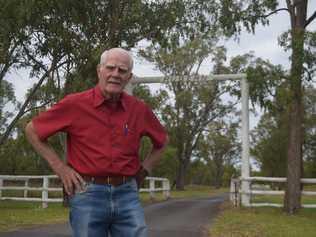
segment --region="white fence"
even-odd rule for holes
[[[57,192],[61,194],[57,196],[62,196],[62,189],[59,185],[55,187],[50,186],[52,180],[60,180],[56,175],[32,176],[20,176],[4,175],[0,175],[0,200],[10,200],[21,201],[38,202],[42,202],[42,207],[46,208],[50,202],[61,202],[64,200],[59,197],[49,197],[49,193]],[[163,192],[164,197],[167,199],[170,197],[170,181],[166,178],[150,177],[146,177],[146,179],[149,183],[149,188],[141,188],[138,192],[149,192],[151,198],[155,198],[155,192]],[[23,196],[4,196],[4,190],[19,190],[23,191]],[[29,197],[29,191],[36,191],[41,192],[41,197]],[[10,184],[11,186],[4,185],[4,181],[11,181],[11,183],[18,181],[23,182],[23,185],[14,185]],[[30,186],[30,180],[37,180],[42,186]],[[157,182],[160,182],[161,184],[159,188],[157,186]]]
[[[250,200],[253,195],[283,195],[284,197],[285,191],[283,190],[271,190],[269,185],[250,185],[254,182],[258,181],[284,183],[286,182],[286,178],[282,177],[249,177],[245,178],[241,178],[231,179],[230,194],[230,198],[231,202],[233,202],[235,206],[240,206],[240,198],[241,194],[248,195]],[[246,206],[253,207],[269,206],[276,207],[283,207],[283,204],[273,203],[250,203]],[[303,178],[300,183],[307,184],[316,184],[316,178]],[[241,192],[241,182],[248,182],[250,187],[249,192]],[[306,191],[302,190],[301,194],[308,196],[316,196],[316,191]],[[307,208],[316,208],[316,204],[302,204],[302,207]]]

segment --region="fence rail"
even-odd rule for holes
[[[253,187],[252,183],[257,181],[261,181],[275,183],[275,182],[280,183],[285,183],[287,178],[281,177],[246,177],[244,178],[235,178],[231,179],[230,194],[230,198],[231,202],[233,202],[235,206],[240,206],[240,198],[241,194],[248,195],[250,200],[253,195],[284,195],[286,191],[282,190],[267,190],[266,185],[265,188],[260,189],[260,187],[265,187],[257,185],[255,190]],[[250,203],[246,206],[253,207],[260,207],[264,206],[279,207],[283,207],[283,204],[271,203]],[[300,183],[307,184],[316,184],[316,178],[302,178]],[[241,182],[249,182],[250,188],[249,192],[241,192]],[[316,196],[316,191],[304,191],[304,189],[301,193],[302,195],[311,196]],[[316,204],[302,204],[302,207],[307,208],[316,208]]]
[[[42,207],[45,208],[48,206],[48,203],[62,202],[64,200],[61,198],[49,198],[49,192],[58,192],[62,193],[62,187],[50,187],[51,180],[59,180],[58,176],[54,175],[24,176],[0,175],[0,200],[12,200],[19,201],[38,202],[42,202]],[[168,199],[170,196],[170,183],[167,178],[151,177],[146,177],[145,181],[149,181],[149,188],[141,188],[138,192],[148,192],[151,198],[154,198],[156,192],[162,192],[165,198]],[[7,191],[14,190],[19,191],[23,191],[23,196],[3,196],[5,190]],[[4,185],[4,181],[20,181],[24,182],[24,186],[12,186],[12,184],[8,185],[10,186]],[[42,185],[39,187],[30,187],[30,180],[39,180]],[[41,192],[41,197],[29,197],[29,191],[34,191]],[[157,188],[157,182],[162,184]]]

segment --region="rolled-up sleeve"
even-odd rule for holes
[[[167,132],[166,130],[162,125],[151,109],[146,106],[145,112],[144,115],[144,128],[143,135],[147,136],[151,139],[153,146],[155,149],[159,149],[163,147],[166,143],[167,141]]]

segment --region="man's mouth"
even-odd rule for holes
[[[109,84],[120,85],[121,85],[120,81],[108,81],[107,83]]]

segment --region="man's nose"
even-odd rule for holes
[[[113,71],[112,70],[112,75],[116,76],[120,76],[119,67],[115,67]]]

